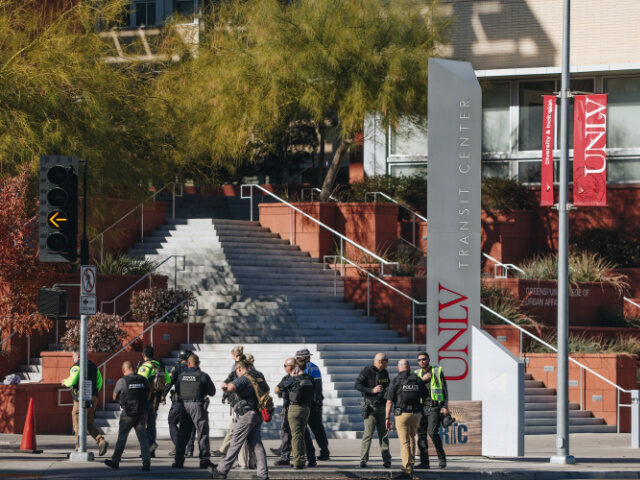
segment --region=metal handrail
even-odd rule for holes
[[[93,243],[96,239],[100,238],[100,260],[103,261],[104,239],[104,234],[110,230],[138,209],[141,208],[141,242],[144,243],[144,204],[151,200],[155,200],[157,195],[170,186],[172,186],[172,219],[175,219],[175,202],[176,196],[180,197],[183,195],[183,191],[178,195],[176,195],[176,188],[177,182],[175,181],[165,185],[137,205],[119,219],[104,230],[92,238],[89,242],[89,244]]]
[[[494,278],[507,278],[508,274],[508,270],[511,269],[515,270],[522,274],[526,273],[522,269],[513,264],[505,264],[492,257],[482,251],[482,255],[495,263],[494,268]],[[502,276],[498,274],[498,268],[502,268],[504,273]]]
[[[340,239],[340,257],[343,257],[344,247],[344,241],[360,250],[371,257],[377,260],[381,263],[381,273],[384,277],[384,265],[398,265],[398,262],[390,262],[372,252],[351,240],[342,234],[324,224],[310,215],[257,184],[243,184],[241,187],[241,199],[250,199],[250,221],[253,221],[253,189],[257,188],[280,202],[286,205],[293,211],[297,212],[329,231]],[[293,215],[290,216],[290,231],[289,242],[293,245]],[[244,195],[244,191],[245,187],[249,187],[250,193],[249,197]]]
[[[103,378],[106,385],[106,364],[135,342],[140,337],[150,330],[152,330],[155,325],[159,323],[176,310],[186,303],[188,308],[190,305],[190,300],[183,300],[151,324],[119,350],[102,363],[97,366],[98,369],[103,368]],[[106,409],[106,388],[103,388],[102,403],[102,409]],[[189,326],[189,312],[187,312],[187,323]]]
[[[412,302],[412,342],[415,343],[415,322],[416,318],[424,318],[426,323],[427,316],[425,311],[425,316],[419,316],[415,314],[415,306],[426,306],[428,304],[415,299],[382,279],[374,274],[346,258],[341,259],[367,275],[367,316],[370,316],[370,278],[373,278],[388,288],[399,294],[408,300]],[[325,255],[323,258],[323,269],[325,269],[326,271],[327,259],[334,258],[334,272],[336,272],[334,276],[334,294],[337,294],[337,263],[335,259],[338,259],[339,255]],[[341,261],[341,275],[344,275],[344,263]]]
[[[623,297],[624,301],[625,301],[635,306],[635,307],[640,308],[640,305],[627,297]]]
[[[11,339],[15,334],[16,336],[17,331],[13,331],[10,335],[0,342],[0,346],[4,345],[4,343]]]
[[[182,269],[179,271],[185,271],[186,267],[186,255],[174,255],[169,256],[159,263],[149,272],[135,282],[126,289],[119,294],[113,299],[109,301],[101,301],[100,306],[100,311],[103,312],[104,310],[104,305],[109,304],[113,304],[113,313],[115,313],[115,302],[121,297],[128,292],[134,287],[147,278],[150,278],[155,271],[161,266],[165,263],[172,258],[174,258],[174,289],[177,289],[177,261],[179,257],[182,257],[183,261]],[[130,312],[130,310],[121,317],[126,317]]]
[[[586,366],[573,358],[569,356],[568,360],[581,368],[581,375],[583,370],[590,373],[616,389],[617,393],[617,404],[616,419],[617,433],[620,433],[620,407],[631,407],[633,404],[620,404],[620,393],[633,394],[631,393],[637,390],[628,390],[614,383],[605,377]],[[480,303],[480,307],[519,330],[522,333],[527,335],[551,350],[555,352],[559,350],[530,332],[486,306]],[[581,389],[581,396],[582,394],[582,387]],[[522,341],[520,343],[522,346]]]
[[[428,222],[427,218],[416,212],[402,203],[393,198],[386,194],[378,191],[379,192],[365,192],[365,203],[369,195],[374,195],[374,203],[377,203],[377,196],[379,195],[391,202],[396,204],[406,210],[414,216],[425,222]]]
[[[310,192],[310,201],[313,202],[314,200],[314,192],[321,193],[322,191],[320,188],[316,187],[307,187],[301,189],[301,196],[303,203],[305,200],[305,194],[306,192]],[[329,199],[334,201],[337,202],[340,200],[332,195],[329,195]]]

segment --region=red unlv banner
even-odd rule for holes
[[[554,203],[553,181],[554,183],[553,164],[554,134],[554,129],[556,97],[551,95],[544,95],[543,101],[542,138],[542,156],[541,179],[541,206],[552,206]]]
[[[573,166],[574,198],[574,205],[591,206],[606,206],[606,134],[607,94],[598,94],[596,95],[579,95],[574,97],[574,162]]]

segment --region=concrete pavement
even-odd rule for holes
[[[449,457],[447,470],[416,471],[416,477],[422,479],[500,479],[535,480],[605,478],[640,479],[640,450],[630,448],[630,436],[626,434],[573,434],[571,438],[571,451],[577,461],[576,465],[551,465],[548,458],[555,453],[555,435],[526,436],[526,456],[519,458]],[[141,463],[135,435],[131,435],[119,470],[113,471],[101,462],[111,454],[116,437],[107,436],[110,446],[106,457],[98,457],[94,441],[88,437],[89,450],[96,454],[96,461],[88,463],[73,463],[66,460],[66,454],[73,446],[73,436],[38,436],[37,441],[42,454],[15,453],[20,444],[20,436],[1,434],[0,439],[0,478],[32,479],[94,479],[98,478],[173,479],[209,479],[207,471],[198,469],[198,458],[187,459],[184,470],[171,470],[172,458],[167,455],[173,444],[168,440],[159,441],[158,458],[152,459],[152,472],[140,472]],[[319,462],[319,467],[300,471],[285,467],[271,467],[276,457],[269,456],[270,479],[387,479],[400,470],[398,439],[391,439],[391,447],[394,457],[392,470],[382,468],[377,442],[372,445],[370,468],[358,469],[360,440],[333,440],[329,441],[333,459],[327,462]],[[235,469],[229,473],[228,479],[248,479],[255,471]],[[279,441],[269,440],[264,442],[269,454],[269,447],[278,447]],[[212,450],[220,446],[220,438],[212,441]],[[432,465],[437,465],[437,459],[432,458]]]

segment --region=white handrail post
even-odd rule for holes
[[[631,448],[640,448],[640,390],[631,390]]]
[[[341,271],[341,275],[344,276],[344,262],[343,257],[344,259],[343,250],[343,240],[344,239],[340,238],[340,255]]]
[[[293,245],[293,211],[294,210],[290,209],[290,230],[289,241],[290,245]]]
[[[616,411],[616,422],[617,432],[619,435],[620,431],[620,390],[616,389],[617,398]]]
[[[584,370],[581,366],[580,369],[579,381],[580,397],[580,409],[583,410],[584,408],[584,386],[585,388],[584,381]]]
[[[173,182],[172,187],[172,219],[175,219],[175,214],[176,196],[176,186],[175,182]]]

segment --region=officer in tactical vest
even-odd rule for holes
[[[391,468],[391,457],[389,446],[388,432],[386,426],[385,406],[386,402],[384,397],[390,384],[389,374],[387,370],[388,358],[385,353],[377,353],[374,358],[373,364],[364,368],[356,379],[355,388],[363,395],[362,412],[364,420],[364,432],[362,440],[360,468],[366,468],[369,457],[371,439],[375,429],[377,429],[379,441],[383,462],[385,468]]]
[[[288,381],[291,377],[291,372],[295,370],[296,366],[295,358],[291,357],[285,360],[284,367],[286,374],[275,388],[275,393],[279,396],[283,398],[282,420],[280,433],[281,445],[279,449],[270,449],[281,458],[274,463],[277,466],[289,465],[292,451],[292,434],[288,419],[288,412],[290,404],[289,399],[289,392],[285,387]],[[304,428],[304,444],[306,449],[307,467],[313,467],[317,466],[315,450],[308,425]]]
[[[428,393],[423,381],[410,371],[409,360],[403,359],[398,362],[398,374],[393,380],[385,396],[387,401],[386,408],[386,426],[388,431],[392,428],[391,413],[393,409],[396,427],[401,445],[402,471],[396,478],[409,479],[413,477],[413,470],[415,462],[415,439],[421,417],[422,403]]]
[[[113,393],[113,401],[119,401],[122,409],[119,424],[118,438],[111,458],[104,461],[106,465],[114,469],[118,469],[130,430],[134,429],[140,445],[143,466],[142,471],[150,471],[150,456],[146,426],[151,388],[146,378],[134,373],[132,362],[126,361],[122,365],[122,372],[124,376],[117,381]]]
[[[206,468],[211,465],[210,456],[209,423],[208,412],[206,408],[208,401],[207,396],[215,396],[216,389],[209,375],[199,369],[199,357],[192,353],[188,359],[188,368],[179,375],[176,384],[176,392],[183,402],[184,408],[180,420],[179,436],[173,468],[182,468],[184,464],[185,450],[187,442],[191,434],[191,430],[195,428],[198,433],[200,468]]]
[[[171,391],[171,398],[172,404],[168,416],[168,421],[171,440],[174,444],[174,449],[168,453],[171,456],[175,456],[178,439],[178,430],[181,416],[184,409],[184,405],[182,400],[172,389],[175,385],[180,374],[188,368],[187,362],[192,353],[190,350],[180,350],[178,357],[178,362],[173,368],[170,374],[171,379],[165,388],[162,399],[162,404],[166,404],[166,397]],[[195,428],[192,428],[190,436],[186,448],[186,457],[192,457],[193,455],[195,436]]]
[[[293,467],[297,469],[302,469],[305,467],[306,455],[305,439],[307,430],[307,425],[311,408],[315,400],[315,395],[314,380],[312,376],[306,373],[296,366],[291,371],[289,378],[283,382],[283,391],[286,391],[289,405],[287,411],[288,423],[292,438],[291,442],[293,462]],[[315,462],[315,458],[309,461]],[[310,436],[307,441],[311,441]]]
[[[91,381],[92,389],[92,400],[90,405],[86,410],[86,425],[87,431],[97,442],[100,456],[104,455],[108,448],[108,443],[94,424],[95,411],[97,406],[97,396],[102,387],[103,381],[101,373],[95,364],[91,361],[87,359],[87,380]],[[78,390],[80,369],[79,361],[80,357],[78,350],[72,353],[74,365],[71,367],[69,376],[61,384],[72,389],[73,398],[72,421],[75,434],[75,449],[77,452],[78,446],[79,425],[80,397]]]
[[[147,434],[151,457],[155,457],[155,451],[157,447],[156,438],[157,433],[156,428],[157,411],[162,399],[166,385],[171,379],[164,366],[160,361],[154,359],[154,348],[148,345],[143,348],[143,363],[137,368],[137,374],[146,378],[150,385],[152,394],[151,397],[151,403],[148,410],[147,429]]]
[[[424,401],[422,418],[418,430],[418,447],[420,451],[420,464],[415,468],[424,469],[430,469],[429,463],[427,435],[431,438],[437,453],[440,468],[446,468],[446,458],[441,438],[439,432],[442,416],[448,414],[448,391],[445,377],[443,374],[441,366],[430,366],[430,360],[429,355],[425,352],[418,353],[418,362],[419,368],[413,372],[423,380],[429,393]]]

